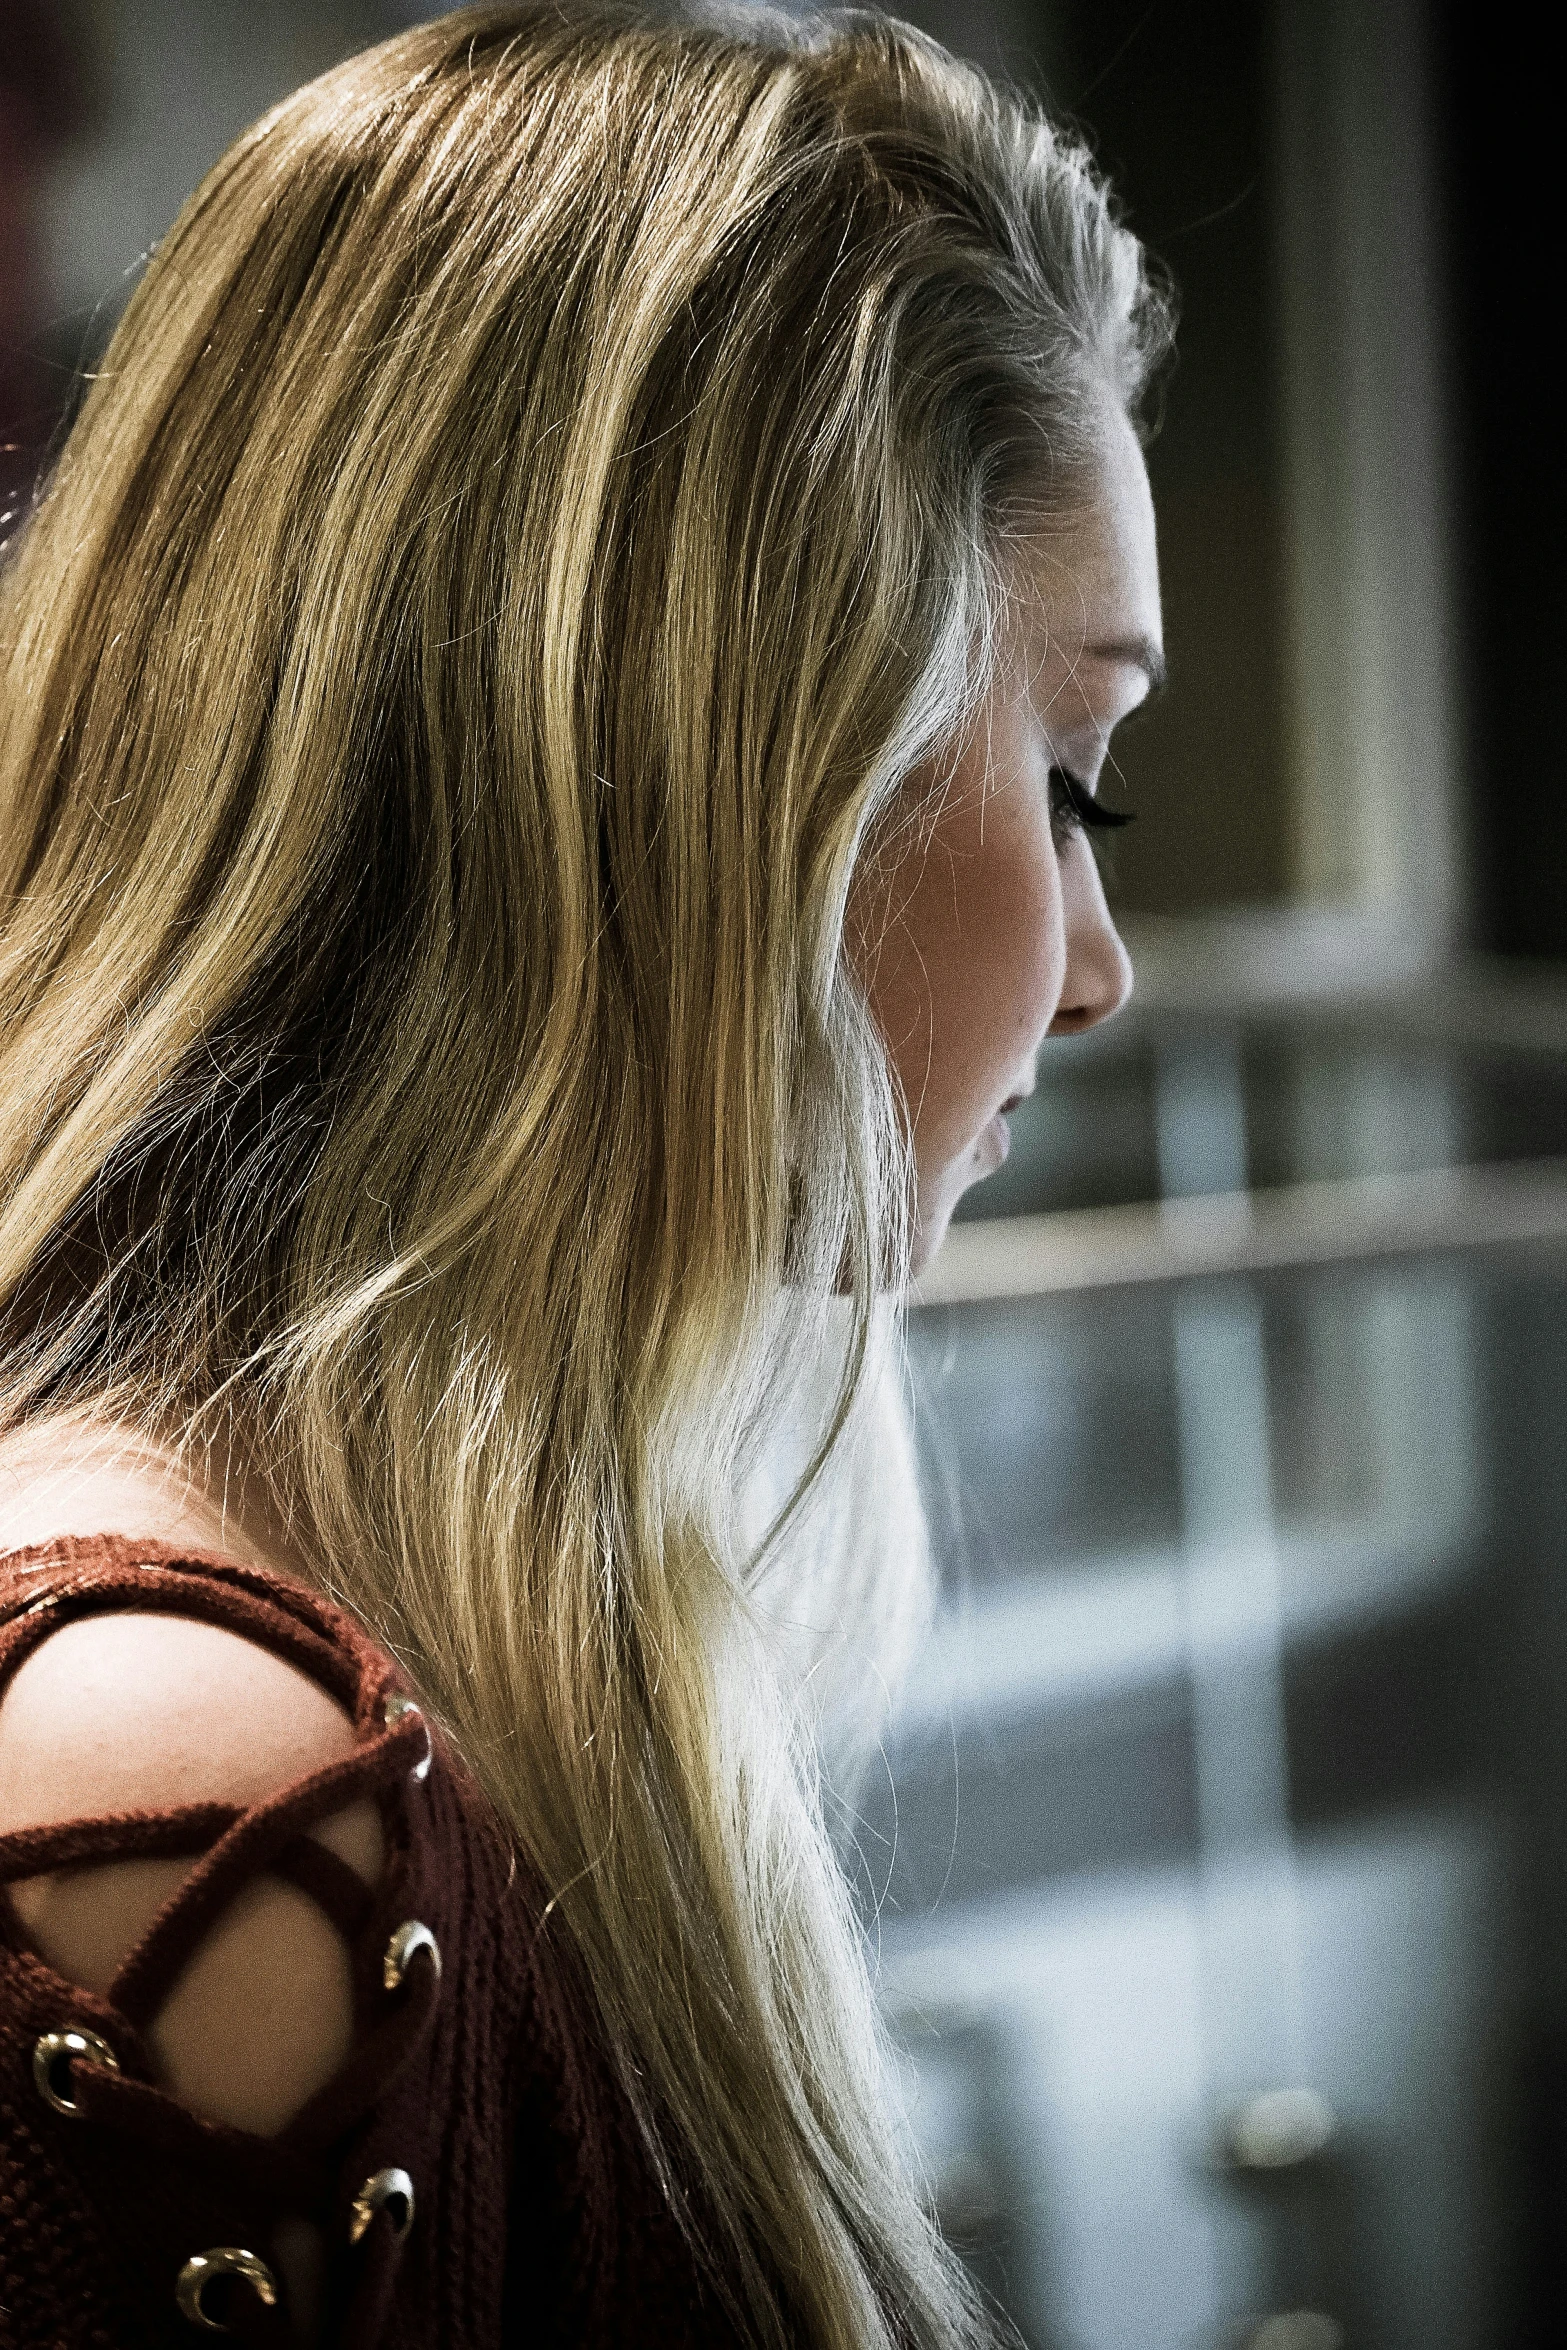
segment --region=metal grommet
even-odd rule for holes
[[[58,2113],[73,2118],[80,2112],[79,2104],[67,2093],[70,2061],[79,2060],[118,2072],[118,2059],[106,2042],[94,2032],[72,2029],[45,2034],[36,2041],[32,2056],[33,2079],[41,2096]]]
[[[423,1709],[414,1699],[402,1695],[393,1695],[386,1699],[383,1711],[385,1723],[390,1727],[410,1715],[418,1716],[423,1722]],[[411,1776],[421,1782],[428,1774],[431,1767],[432,1752],[427,1724],[423,1757],[412,1767]]]
[[[409,1920],[399,1925],[390,1938],[383,1959],[383,1985],[390,1993],[401,1987],[412,1959],[420,1950],[428,1953],[438,1981],[442,1970],[441,1953],[435,1937],[427,1925],[417,1920]]]
[[[389,2166],[366,2180],[353,2201],[349,2226],[349,2243],[358,2244],[368,2230],[377,2211],[385,2210],[396,2238],[400,2241],[406,2237],[413,2223],[415,2203],[413,2182],[406,2170]]]
[[[276,2306],[278,2295],[275,2277],[267,2264],[247,2249],[239,2247],[214,2247],[187,2260],[176,2279],[175,2295],[178,2308],[187,2320],[205,2329],[227,2334],[232,2328],[208,2313],[204,2305],[204,2294],[213,2282],[224,2277],[238,2277],[252,2288],[266,2308]]]

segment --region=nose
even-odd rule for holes
[[[1086,844],[1078,841],[1061,861],[1065,951],[1065,971],[1061,996],[1049,1033],[1055,1035],[1082,1033],[1115,1014],[1129,998],[1133,981],[1131,960],[1109,913],[1098,868]]]

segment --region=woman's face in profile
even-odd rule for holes
[[[1130,990],[1131,966],[1108,912],[1098,868],[1061,776],[1095,793],[1115,726],[1144,700],[1162,673],[1162,628],[1153,509],[1142,451],[1120,411],[1108,411],[1095,488],[1078,521],[1027,551],[1010,650],[973,734],[956,759],[938,763],[947,778],[935,816],[866,864],[850,889],[848,950],[886,1044],[911,1115],[917,1192],[914,1267],[918,1272],[939,1245],[959,1196],[1001,1164],[1009,1144],[1004,1114],[1033,1089],[1035,1055],[1046,1036],[1082,1032],[1119,1008]]]

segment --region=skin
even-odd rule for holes
[[[1053,824],[1050,770],[1058,765],[1096,792],[1114,728],[1143,702],[1163,674],[1162,627],[1154,517],[1143,454],[1124,415],[1106,407],[1098,465],[1079,520],[1021,554],[1012,634],[992,693],[968,742],[912,783],[940,789],[936,815],[866,864],[850,891],[848,949],[887,1047],[911,1125],[916,1188],[914,1271],[929,1263],[962,1193],[999,1167],[1007,1150],[1006,1112],[1033,1090],[1035,1058],[1046,1037],[1081,1033],[1117,1011],[1131,989],[1130,963],[1109,915],[1096,862],[1083,832]]]
[[[1123,416],[1106,407],[1100,462],[1076,524],[1023,551],[1012,640],[978,727],[916,784],[940,787],[934,815],[868,859],[851,892],[846,945],[886,1041],[910,1120],[917,1195],[916,1266],[929,1260],[962,1193],[1005,1157],[1005,1111],[1032,1089],[1035,1057],[1044,1039],[1092,1027],[1124,1002],[1131,976],[1086,839],[1052,819],[1051,768],[1062,764],[1089,790],[1096,788],[1114,727],[1144,699],[1163,666],[1153,512],[1141,452]],[[211,1800],[246,1804],[351,1750],[348,1718],[304,1673],[222,1629],[176,1618],[128,1613],[64,1626],[18,1670],[0,1707],[0,1831],[81,1815]],[[207,1939],[149,2036],[164,2082],[198,2113],[265,2133],[277,2131],[342,2062],[352,2039],[352,2005],[346,1952],[321,1913],[283,1882],[261,1878]],[[0,1551],[102,1530],[182,1541],[311,1580],[308,1564],[233,1461],[196,1480],[156,1448],[87,1421],[57,1422],[0,1443]],[[10,1894],[34,1947],[66,1977],[101,1991],[189,1865],[141,1860],[23,1880]],[[373,1883],[384,1864],[379,1813],[362,1802],[314,1831]],[[309,2311],[318,2245],[275,2243],[297,2309]]]

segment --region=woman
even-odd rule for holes
[[[0,1284],[5,1336],[0,1502],[0,2003],[10,2223],[0,2261],[0,2341],[168,2342],[215,2324],[257,2341],[949,2344],[985,2332],[896,2155],[865,1968],[828,1816],[924,1604],[924,1559],[897,1386],[893,1305],[967,1186],[997,1165],[1041,1040],[1113,1011],[1128,980],[1085,837],[1109,737],[1159,669],[1152,516],[1133,418],[1167,319],[1085,159],[1028,108],[899,25],[587,6],[472,8],[358,57],[275,110],[216,167],[154,258],[5,579],[0,747]]]

